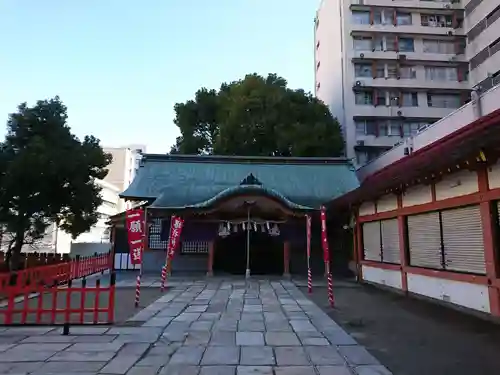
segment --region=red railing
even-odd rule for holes
[[[15,324],[89,324],[112,323],[114,314],[115,273],[109,275],[109,282],[108,286],[102,286],[100,278],[95,280],[95,286],[88,287],[85,277],[112,269],[112,253],[107,253],[86,257],[81,257],[68,262],[32,268],[6,274],[0,274],[0,324],[10,325]],[[74,286],[74,279],[81,279],[81,286]]]

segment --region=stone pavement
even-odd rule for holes
[[[0,332],[0,373],[13,375],[28,374],[38,375],[59,374],[94,375],[98,374],[157,375],[391,375],[379,362],[361,347],[317,306],[303,295],[292,282],[263,280],[239,281],[204,280],[178,283],[162,297],[132,317],[125,327],[71,327],[70,336],[62,336],[60,327],[22,327],[2,328]]]

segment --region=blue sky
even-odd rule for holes
[[[148,152],[167,152],[179,133],[173,122],[173,104],[191,99],[199,87],[218,88],[221,82],[239,79],[247,73],[277,73],[287,79],[291,87],[311,91],[313,87],[313,19],[320,0],[31,0],[0,0],[0,118],[3,124],[21,101],[32,104],[37,100],[59,95],[68,107],[69,122],[76,135],[94,134],[106,145],[117,146],[133,143],[147,144]]]

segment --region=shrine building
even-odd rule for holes
[[[147,245],[144,252],[143,267],[144,272],[159,272],[165,261],[171,215],[181,216],[185,220],[180,245],[170,267],[172,274],[190,274],[225,275],[230,274],[273,275],[305,274],[307,267],[306,244],[306,214],[313,218],[311,264],[313,272],[322,276],[324,269],[320,239],[319,209],[323,203],[356,189],[359,185],[354,168],[348,160],[343,158],[249,157],[171,155],[144,154],[135,179],[121,197],[145,208],[147,221]],[[341,249],[348,252],[352,245],[352,232],[345,230],[350,218],[330,212],[328,219],[331,252]],[[124,215],[113,217],[115,262],[115,269],[131,269],[127,236],[124,226]],[[350,255],[344,256],[332,254],[332,259],[348,259]],[[337,263],[347,265],[347,261]]]

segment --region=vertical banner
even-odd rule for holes
[[[329,260],[330,258],[328,240],[326,224],[326,211],[324,206],[322,206],[321,209],[321,234],[323,253],[324,262],[328,264],[329,264]]]
[[[133,209],[126,211],[126,222],[128,237],[128,241],[130,252],[131,265],[141,264],[144,246],[145,230],[144,210],[140,208],[138,209]]]
[[[175,254],[176,249],[178,246],[180,241],[180,237],[182,232],[184,221],[181,217],[178,217],[173,215],[171,219],[171,227],[170,232],[167,249],[168,253],[168,258],[170,262]]]
[[[330,256],[329,251],[328,238],[326,224],[326,210],[323,205],[321,208],[321,231],[322,235],[323,255],[326,269],[328,286],[328,296],[329,302],[331,307],[335,307],[334,306],[333,285],[332,276],[330,268]]]
[[[308,292],[311,293],[312,291],[312,274],[310,264],[311,241],[311,217],[308,215],[306,215],[306,233],[307,237],[306,237],[307,259],[307,267],[308,271],[307,276],[308,288]]]

